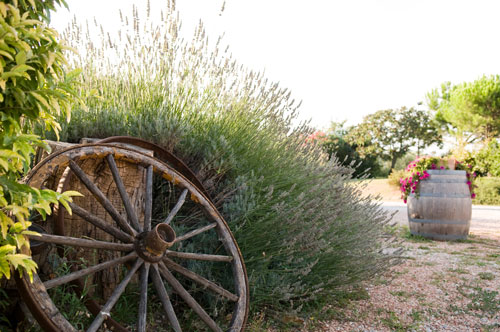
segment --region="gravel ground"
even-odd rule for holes
[[[395,267],[365,287],[370,298],[360,301],[352,301],[343,311],[344,318],[322,323],[321,328],[315,331],[374,331],[465,331],[500,331],[500,243],[498,238],[482,236],[473,236],[466,242],[405,241],[406,250],[405,256],[409,258],[402,264]]]

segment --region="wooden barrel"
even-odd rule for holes
[[[411,234],[417,235],[436,240],[449,240],[466,239],[469,233],[472,205],[469,187],[467,183],[466,172],[457,170],[428,170],[430,177],[419,182],[419,195],[418,199],[413,193],[409,198],[407,203],[408,217]]]

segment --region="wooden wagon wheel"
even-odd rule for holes
[[[74,147],[52,154],[35,167],[28,176],[27,183],[40,189],[55,178],[59,185],[66,183],[64,170],[69,168],[113,220],[114,225],[72,203],[71,208],[90,228],[88,233],[79,237],[68,236],[64,231],[51,229],[36,240],[57,246],[60,253],[62,247],[73,249],[73,259],[83,251],[96,253],[102,258],[102,253],[108,253],[114,258],[104,261],[69,264],[71,268],[65,275],[56,275],[52,273],[35,275],[33,283],[25,276],[16,280],[22,297],[43,328],[52,331],[74,331],[81,328],[90,331],[112,329],[172,331],[243,331],[248,312],[248,283],[244,264],[236,242],[226,223],[213,205],[199,189],[170,166],[155,158],[127,148],[104,144],[89,144]],[[90,285],[93,290],[78,297],[83,304],[91,299],[100,305],[97,313],[83,313],[89,317],[87,325],[75,327],[65,316],[64,308],[58,308],[51,290],[77,282],[84,285],[89,285],[89,278],[103,270],[118,267],[122,277],[107,299],[98,291],[99,285]],[[135,211],[117,165],[144,168],[146,188],[143,217],[138,215]],[[116,202],[111,202],[91,178],[79,165],[89,159],[99,160],[108,167],[121,198],[119,209],[125,212],[120,213]],[[126,296],[126,289],[133,288],[132,297],[137,297],[135,322],[121,321],[112,308]],[[165,193],[160,199],[166,198],[175,203],[168,207],[168,215],[161,221],[152,218],[153,202],[159,198],[153,196],[153,179],[163,181],[160,185]],[[202,276],[200,271],[207,271],[207,265],[215,271],[208,277]],[[193,324],[193,315],[201,324]]]

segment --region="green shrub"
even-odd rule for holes
[[[500,177],[500,143],[493,140],[489,144],[479,151],[473,156],[474,164],[474,170],[482,175],[487,175],[496,177]]]
[[[19,182],[29,169],[31,158],[37,146],[48,149],[38,136],[32,134],[34,125],[38,125],[57,134],[59,127],[56,116],[69,117],[72,102],[75,98],[75,93],[72,87],[76,73],[66,73],[65,68],[66,61],[63,55],[64,46],[58,41],[57,33],[40,20],[49,16],[49,9],[53,8],[54,1],[22,1],[0,2],[0,131],[0,278],[4,277],[10,278],[12,268],[26,271],[30,277],[36,266],[29,255],[18,253],[23,249],[28,252],[30,243],[24,236],[31,234],[28,230],[30,212],[35,210],[44,217],[51,212],[51,204],[66,203],[73,193],[58,193],[48,190],[37,190]],[[65,2],[56,0],[57,3]]]
[[[476,180],[477,187],[475,190],[476,194],[476,198],[473,202],[474,204],[495,205],[500,205],[500,177],[481,177]]]
[[[328,154],[329,158],[337,158],[340,163],[354,168],[353,177],[358,178],[369,176],[370,177],[376,177],[380,172],[380,167],[377,161],[377,155],[366,155],[362,157],[360,155],[356,150],[357,146],[356,144],[352,144],[346,141],[345,138],[351,128],[345,128],[344,126],[345,122],[338,123],[332,122],[330,128],[320,141],[320,143],[324,151]]]
[[[389,175],[388,178],[388,182],[389,184],[398,188],[401,186],[400,180],[406,177],[406,173],[404,169],[399,170],[393,169]]]
[[[252,310],[259,312],[267,308],[275,310],[294,308],[298,310],[335,294],[340,289],[348,289],[354,284],[386,269],[392,262],[391,258],[381,254],[384,226],[390,217],[378,205],[361,196],[362,184],[347,185],[354,170],[329,161],[319,146],[306,143],[305,138],[313,132],[306,126],[291,127],[298,110],[288,91],[269,81],[260,74],[245,69],[217,44],[214,50],[210,48],[201,25],[197,30],[193,41],[189,44],[179,37],[179,25],[175,11],[166,13],[166,20],[158,27],[150,27],[147,19],[134,17],[128,22],[143,22],[120,32],[125,44],[121,47],[111,38],[101,34],[102,44],[80,44],[87,39],[75,25],[66,35],[85,56],[73,59],[75,66],[83,68],[81,90],[86,95],[87,110],[77,108],[73,110],[71,123],[64,126],[61,135],[64,140],[76,142],[82,137],[104,137],[114,135],[133,135],[158,143],[186,161],[208,188],[215,200],[234,233],[245,259],[250,283]]]

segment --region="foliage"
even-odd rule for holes
[[[418,197],[419,182],[431,176],[426,170],[434,170],[438,169],[443,170],[448,169],[448,161],[446,161],[436,157],[421,157],[423,158],[418,158],[410,163],[405,170],[405,175],[400,180],[400,189],[402,193],[402,198],[406,204],[407,198],[412,194]],[[455,163],[451,167],[457,170],[466,170],[467,183],[471,194],[471,198],[475,198],[477,196],[474,192],[475,184],[474,184],[477,174],[472,171],[472,165],[459,161],[451,160],[452,164]]]
[[[429,177],[428,169],[435,169],[439,159],[434,157],[429,158],[417,159],[410,163],[405,170],[405,177],[400,178],[400,189],[402,193],[402,198],[406,204],[407,199],[410,194],[414,194],[418,195],[418,185],[419,181],[423,180]],[[444,169],[444,166],[441,167]]]
[[[476,197],[475,204],[494,205],[500,205],[500,177],[482,177],[477,179],[476,183],[477,187],[475,191],[477,196]]]
[[[344,126],[345,122],[339,123],[332,122],[331,126],[325,138],[321,143],[324,150],[328,155],[330,160],[333,157],[337,158],[339,162],[346,166],[353,167],[354,169],[353,177],[359,178],[368,174],[373,177],[379,173],[379,166],[377,162],[377,156],[372,154],[367,154],[362,157],[356,150],[358,145],[348,143],[345,138],[351,128],[345,128]]]
[[[380,155],[384,160],[391,160],[391,169],[394,167],[398,159],[404,156],[413,145],[420,149],[428,145],[441,142],[441,138],[435,126],[426,112],[410,108],[403,107],[395,110],[391,109],[378,111],[372,114],[365,116],[362,123],[349,132],[347,139],[349,143],[357,145],[357,150],[361,156],[372,155]]]
[[[18,6],[15,0],[11,3],[0,2],[0,110],[1,114],[0,149],[0,277],[5,276],[10,279],[11,266],[15,269],[26,270],[30,277],[37,266],[28,255],[15,253],[23,248],[29,249],[29,243],[24,235],[37,235],[27,230],[30,225],[29,219],[30,211],[35,210],[44,217],[51,212],[51,205],[60,202],[66,206],[74,192],[67,192],[62,194],[47,190],[37,190],[19,182],[20,178],[29,170],[30,161],[36,147],[48,149],[47,145],[37,136],[30,133],[34,125],[39,125],[53,131],[57,134],[60,127],[56,120],[56,116],[69,117],[72,100],[74,93],[71,87],[76,74],[72,73],[66,75],[64,70],[65,60],[63,53],[64,47],[57,40],[57,33],[38,20],[38,16],[46,17],[53,2],[30,1],[28,5],[24,1]]]
[[[474,170],[481,175],[487,175],[496,177],[500,177],[500,143],[497,141],[491,141],[490,143],[477,152],[471,156],[473,163]]]
[[[442,146],[442,136],[439,130],[439,126],[438,124],[427,111],[411,108],[405,112],[405,118],[408,122],[407,127],[411,132],[411,136],[413,140],[414,148],[416,145],[417,151],[417,156],[419,156],[424,148],[433,144],[437,144],[438,146]]]
[[[251,72],[237,63],[219,43],[212,49],[200,24],[190,43],[179,37],[179,22],[173,6],[167,6],[169,11],[163,14],[164,19],[159,26],[152,25],[148,17],[125,19],[120,37],[100,35],[101,43],[83,44],[85,33],[77,25],[68,30],[67,39],[84,48],[78,51],[83,56],[73,58],[74,66],[82,68],[81,91],[88,93],[86,99],[89,110],[73,109],[71,122],[63,127],[61,138],[76,142],[82,137],[104,137],[112,135],[130,135],[144,138],[157,143],[181,157],[197,174],[208,189],[231,228],[244,256],[250,284],[252,309],[256,312],[292,308],[305,310],[304,304],[334,295],[336,290],[344,289],[387,268],[393,260],[381,253],[384,225],[390,217],[379,206],[361,195],[362,185],[347,185],[354,170],[329,161],[318,145],[304,143],[304,138],[313,133],[311,129],[303,125],[292,127],[298,109],[288,91],[269,81],[260,73]],[[207,271],[202,271],[204,276],[211,274]],[[123,45],[118,42],[121,35]]]
[[[435,89],[427,94],[427,101],[429,108],[436,111],[436,119],[446,126],[451,134],[457,138],[459,150],[463,150],[466,144],[478,140],[489,142],[492,138],[497,137],[500,133],[500,75],[484,76],[472,82],[464,82],[457,85],[453,85],[449,82],[443,83],[440,89]]]
[[[406,176],[406,171],[404,170],[399,170],[393,169],[389,175],[388,178],[388,183],[391,185],[399,188],[401,185],[401,184],[400,180]]]

